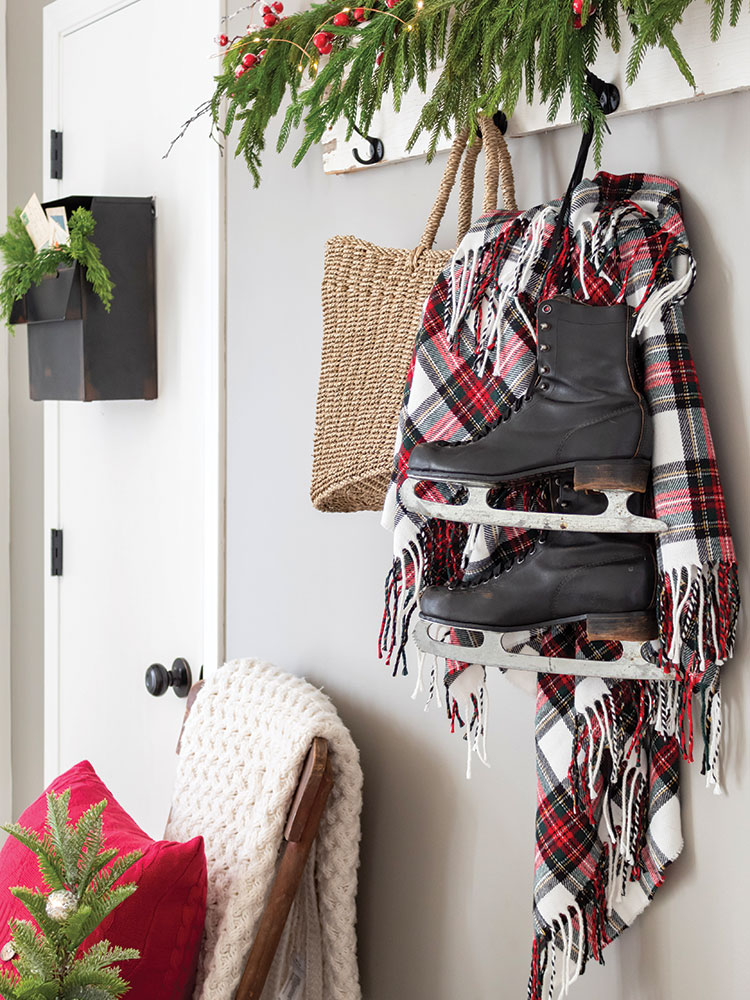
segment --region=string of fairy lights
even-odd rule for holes
[[[361,6],[345,7],[317,27],[303,47],[291,39],[275,36],[265,38],[256,33],[261,30],[260,25],[248,24],[246,34],[231,37],[224,31],[215,39],[223,55],[236,54],[240,57],[234,72],[237,80],[261,62],[266,53],[265,47],[260,52],[246,51],[252,46],[262,42],[266,44],[280,43],[292,46],[302,53],[297,68],[300,73],[308,66],[315,71],[319,66],[319,59],[326,56],[332,51],[335,34],[325,30],[329,23],[338,27],[353,26],[369,21],[368,15],[385,15],[400,23],[408,31],[412,31],[414,23],[424,5],[424,0],[417,0],[415,16],[408,22],[391,11],[397,6],[402,0],[384,0],[386,8]],[[222,18],[222,22],[227,25],[242,12],[260,9],[264,28],[271,29],[283,19],[284,4],[281,0],[261,5],[260,0],[255,0]],[[317,57],[308,49],[311,45],[317,50]],[[376,60],[379,66],[383,55],[381,50]]]

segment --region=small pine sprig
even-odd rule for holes
[[[83,948],[85,940],[117,906],[136,891],[135,883],[114,885],[142,855],[138,850],[117,858],[117,849],[105,847],[102,820],[107,800],[94,804],[73,824],[69,818],[70,790],[59,795],[47,793],[47,822],[41,835],[16,823],[1,827],[35,854],[47,890],[37,890],[21,887],[11,889],[12,894],[23,904],[33,921],[13,919],[10,923],[11,939],[17,954],[15,975],[0,971],[0,995],[6,1000],[109,1000],[123,996],[129,987],[117,967],[121,962],[140,957],[137,950],[113,946],[107,941],[98,942],[87,949]]]
[[[91,238],[97,224],[91,212],[81,207],[73,212],[69,221],[70,240],[68,244],[36,251],[21,219],[21,212],[18,208],[8,219],[7,230],[0,238],[0,250],[5,266],[0,282],[0,311],[8,329],[13,332],[10,319],[14,303],[25,295],[31,287],[39,285],[46,275],[55,274],[59,268],[73,266],[77,261],[84,268],[86,277],[107,311],[111,308],[114,287],[108,270],[101,260],[100,251]]]
[[[522,95],[531,102],[538,93],[553,121],[568,93],[573,120],[595,129],[595,150],[601,148],[605,117],[586,79],[586,68],[594,63],[603,38],[618,52],[621,45],[621,16],[628,22],[633,38],[627,62],[627,83],[634,83],[649,48],[665,47],[691,87],[696,81],[673,32],[693,0],[605,0],[573,6],[573,0],[401,0],[394,4],[373,0],[356,9],[327,0],[265,27],[250,26],[247,33],[230,40],[222,35],[225,52],[213,95],[194,117],[210,114],[214,129],[225,135],[236,132],[236,155],[243,155],[257,187],[268,126],[287,96],[290,102],[276,144],[281,150],[295,128],[304,132],[294,160],[295,166],[340,118],[367,134],[373,115],[388,98],[398,111],[404,93],[413,84],[427,94],[428,70],[442,67],[410,139],[409,149],[424,132],[429,135],[428,160],[435,154],[441,136],[451,137],[465,126],[473,127],[481,114],[493,115],[500,107],[510,117]],[[726,20],[736,26],[743,0],[704,0],[710,7],[710,37],[716,41]],[[331,50],[322,60],[312,41],[322,29],[331,37]],[[348,23],[333,24],[336,14],[349,14]],[[245,70],[242,60],[249,55],[252,64]]]

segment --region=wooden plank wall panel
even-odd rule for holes
[[[625,87],[626,64],[631,37],[627,23],[623,20],[623,46],[617,54],[603,44],[593,70],[602,79],[616,83],[622,92],[619,115],[691,101],[750,88],[750,13],[745,5],[736,28],[725,26],[717,43],[710,42],[708,6],[695,2],[688,9],[676,33],[698,85],[694,91],[682,77],[670,55],[664,50],[650,51],[645,58],[641,72],[632,87]],[[425,99],[416,87],[405,96],[401,112],[397,115],[390,106],[383,108],[374,118],[371,133],[383,140],[385,157],[377,167],[424,155],[427,147],[427,136],[422,136],[411,152],[406,150],[406,145]],[[349,143],[345,142],[346,125],[340,122],[331,131],[329,139],[323,144],[323,165],[325,173],[341,173],[374,168],[360,165],[353,157],[352,150],[357,147],[361,155],[367,157],[369,150],[367,143],[355,134]],[[570,125],[570,116],[566,101],[555,123],[548,122],[546,106],[536,102],[531,106],[520,102],[509,126],[509,136],[518,136]],[[444,138],[439,149],[447,149],[450,143]]]

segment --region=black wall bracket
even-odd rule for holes
[[[62,131],[51,130],[50,137],[50,175],[51,179],[62,179],[63,175],[63,135]]]

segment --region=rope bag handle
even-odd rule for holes
[[[421,253],[433,247],[436,235],[445,213],[449,197],[455,183],[462,157],[465,153],[459,187],[458,226],[457,243],[462,241],[472,222],[474,181],[477,160],[483,145],[485,149],[485,164],[483,213],[491,212],[497,209],[498,181],[501,185],[504,207],[509,211],[517,211],[513,174],[509,151],[503,135],[491,119],[480,118],[482,137],[467,145],[469,132],[466,127],[457,135],[452,145],[435,202],[428,218],[422,238],[412,254],[412,262],[414,266]]]
[[[498,186],[501,192],[504,209],[509,212],[517,212],[514,178],[510,155],[504,135],[490,118],[480,116],[479,120],[485,151],[486,159],[484,185],[484,199],[483,210],[485,214],[497,210],[498,206],[497,200]]]

